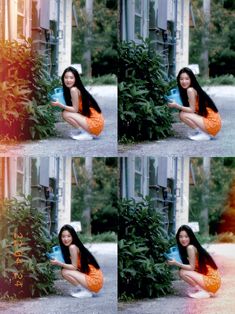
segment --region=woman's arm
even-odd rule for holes
[[[81,98],[79,90],[78,91],[77,87],[72,87],[70,90],[72,105],[73,106],[67,106],[62,104],[58,102],[51,102],[52,106],[56,106],[67,111],[77,113],[79,108],[78,107],[78,101],[80,96]]]
[[[196,250],[194,246],[193,245],[189,245],[187,248],[187,252],[188,256],[189,264],[185,264],[178,262],[174,260],[169,260],[167,264],[177,266],[183,269],[188,270],[194,271],[195,270],[196,254]]]
[[[168,104],[169,107],[171,108],[175,108],[182,111],[190,113],[194,113],[195,112],[196,102],[196,98],[197,94],[194,88],[190,87],[187,90],[188,99],[190,107],[181,106],[174,102]]]
[[[71,258],[71,264],[62,263],[62,262],[55,260],[51,260],[51,264],[59,266],[69,270],[77,270],[78,253],[78,249],[76,245],[72,244],[71,246],[70,244],[69,250]]]

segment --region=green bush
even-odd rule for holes
[[[0,133],[2,137],[19,139],[36,138],[43,138],[55,134],[55,121],[53,109],[49,104],[48,93],[53,85],[53,81],[46,70],[43,59],[36,51],[32,49],[32,40],[25,40],[20,43],[16,41],[0,41],[0,90],[1,94],[0,117]]]
[[[171,125],[173,120],[169,109],[165,103],[163,95],[167,93],[168,87],[166,80],[166,73],[164,72],[161,58],[156,51],[152,49],[149,42],[146,41],[138,45],[133,42],[122,42],[119,46],[119,71],[118,75],[119,79],[119,102],[118,115],[119,139],[121,142],[123,138],[134,140],[151,140],[163,138],[169,136],[172,132]]]
[[[135,202],[135,200],[120,200],[119,206],[118,257],[119,255],[118,266],[118,290],[120,299],[134,298],[157,297],[171,292],[171,284],[172,276],[169,268],[166,263],[162,253],[166,251],[169,245],[168,241],[168,237],[163,225],[161,214],[157,213],[155,209],[151,205],[150,199],[146,198],[139,202]]]
[[[202,85],[207,85],[211,86],[216,85],[235,85],[235,77],[231,74],[226,74],[228,75],[224,75],[212,78],[206,79],[200,78],[199,76],[198,80],[201,86]]]
[[[108,75],[104,75],[96,77],[88,78],[90,77],[83,77],[82,80],[84,85],[117,85],[117,79],[116,75],[112,74],[106,74]]]
[[[89,235],[85,234],[78,234],[78,235],[80,239],[83,243],[93,243],[110,242],[117,242],[117,234],[114,232],[113,232],[110,231],[102,233]]]
[[[30,196],[21,201],[14,199],[3,201],[0,206],[0,219],[1,223],[0,228],[0,279],[1,283],[0,288],[0,295],[5,297],[14,296],[18,298],[29,297],[35,297],[44,295],[53,292],[53,283],[54,277],[52,268],[44,253],[49,251],[50,244],[48,240],[49,236],[48,232],[46,228],[44,216],[36,209],[32,207]]]

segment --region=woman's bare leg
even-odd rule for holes
[[[74,127],[77,128],[81,127],[83,129],[88,132],[89,132],[89,128],[87,122],[86,117],[82,115],[79,113],[75,113],[69,112],[64,110],[62,114],[63,119]]]
[[[72,284],[76,286],[80,284],[81,285],[85,288],[88,289],[87,284],[85,277],[85,274],[80,272],[76,270],[72,270],[62,269],[62,275],[64,279],[68,281]]]
[[[190,127],[194,129],[198,127],[199,128],[203,131],[207,133],[207,131],[204,124],[203,117],[198,115],[199,114],[192,113],[188,113],[181,111],[180,114],[180,120],[186,124]]]
[[[62,269],[61,273],[63,278],[72,284],[72,285],[77,286],[78,284],[76,279],[73,278],[75,277],[70,276],[70,274],[66,271],[68,270]]]
[[[193,286],[197,285],[201,287],[204,290],[206,290],[205,284],[203,279],[203,275],[199,273],[194,271],[190,271],[181,269],[180,272],[180,277],[185,281],[191,285]]]
[[[194,122],[187,119],[186,119],[187,117],[185,112],[181,111],[179,115],[181,121],[189,126],[189,127],[194,129],[198,127]]]
[[[197,282],[194,281],[194,280],[187,276],[185,276],[185,270],[181,269],[180,268],[179,274],[180,278],[186,282],[191,286],[194,287],[198,285]]]

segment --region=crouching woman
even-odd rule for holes
[[[182,263],[178,262],[173,259],[168,261],[168,264],[172,266],[176,266],[180,267],[179,274],[182,280],[189,284],[191,288],[188,292],[188,297],[200,299],[203,298],[208,298],[215,295],[221,285],[221,279],[218,270],[218,268],[213,259],[210,255],[200,244],[196,238],[191,228],[186,225],[184,225],[179,228],[176,235],[176,239],[178,246],[179,252],[181,257]]]
[[[99,292],[103,285],[103,275],[99,265],[93,255],[85,247],[80,240],[72,226],[68,225],[64,225],[61,229],[59,235],[59,240],[61,249],[65,262],[65,263],[55,260],[51,260],[51,264],[62,267],[62,274],[63,278],[73,285],[76,289],[70,294],[74,297],[79,298],[91,297],[95,294]]]

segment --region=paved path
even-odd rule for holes
[[[63,122],[57,123],[56,128],[58,134],[57,136],[42,140],[28,141],[18,143],[14,145],[8,145],[0,144],[0,156],[16,156],[18,155],[31,157],[37,155],[38,157],[49,156],[76,156],[99,157],[109,157],[117,155],[117,86],[93,86],[87,88],[96,99],[101,107],[105,120],[105,128],[99,138],[91,141],[76,141],[70,138],[69,133],[72,128],[67,123]]]
[[[221,115],[223,125],[221,131],[214,140],[202,142],[197,142],[189,140],[186,136],[189,129],[184,124],[179,122],[174,124],[173,128],[175,135],[164,140],[154,141],[148,141],[140,143],[128,145],[119,145],[119,153],[122,155],[145,155],[152,156],[150,155],[175,156],[225,156],[235,156],[235,86],[217,86],[204,88],[211,96],[215,102]]]
[[[93,244],[88,247],[97,259],[104,273],[104,286],[100,293],[96,297],[85,299],[77,299],[70,296],[69,292],[72,286],[64,280],[60,278],[56,281],[55,286],[57,291],[56,295],[39,298],[22,300],[23,301],[6,302],[0,301],[0,313],[9,314],[85,314],[115,314],[117,310],[117,245],[114,243],[103,243],[101,244]]]
[[[175,295],[149,300],[151,299],[130,303],[119,303],[119,310],[120,314],[198,314],[222,314],[235,313],[235,303],[234,299],[235,291],[235,244],[215,244],[210,246],[209,247],[209,251],[214,258],[219,268],[222,278],[222,285],[216,297],[202,300],[191,299],[185,296],[185,292],[187,288],[187,284],[186,284],[180,280],[175,280],[174,285]]]

